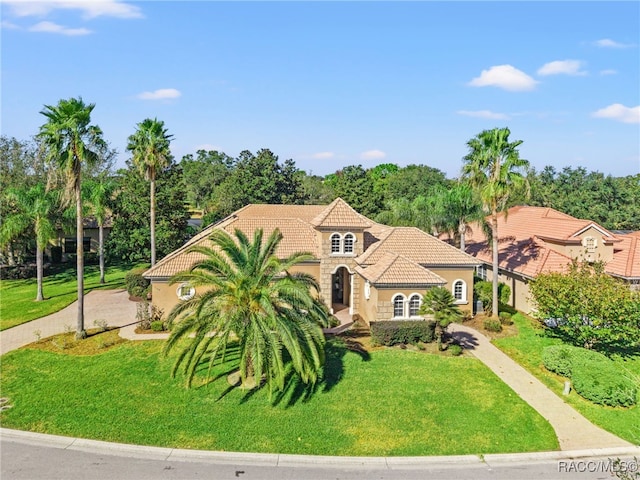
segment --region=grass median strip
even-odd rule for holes
[[[389,349],[375,350],[367,360],[347,349],[339,340],[328,344],[326,373],[313,396],[305,396],[304,391],[294,385],[274,406],[263,391],[251,391],[229,388],[223,366],[218,369],[219,380],[185,390],[182,378],[170,379],[169,372],[174,359],[159,357],[162,341],[141,343],[129,342],[105,348],[102,354],[78,356],[26,348],[4,355],[1,396],[9,399],[14,407],[0,414],[4,427],[111,441],[170,447],[252,452],[358,456],[409,456],[496,453],[553,450],[559,447],[550,425],[477,360],[469,357],[446,357],[418,352]],[[97,335],[87,340],[98,343]]]

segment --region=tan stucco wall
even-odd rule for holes
[[[440,276],[447,281],[446,288],[451,291],[453,283],[457,280],[461,280],[465,282],[466,286],[466,301],[459,304],[459,308],[463,311],[473,311],[473,290],[474,268],[458,269],[451,269],[430,267],[429,269]]]
[[[545,240],[548,246],[561,253],[571,258],[577,259],[580,261],[602,261],[607,262],[613,259],[614,253],[614,249],[612,244],[605,244],[605,238],[601,232],[592,227],[583,232],[577,238],[581,243],[585,237],[594,237],[596,240],[596,246],[593,252],[587,252],[586,247],[581,244],[574,243],[570,244],[566,244],[560,241],[555,242],[549,240]]]
[[[507,272],[499,274],[498,281],[509,286],[511,290],[510,295],[509,305],[518,310],[528,314],[533,311],[533,302],[531,301],[528,280],[520,276]],[[486,270],[487,274],[487,281],[493,281],[493,272],[491,266],[487,266]]]

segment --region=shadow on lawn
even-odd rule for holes
[[[274,392],[271,398],[271,402],[274,406],[282,405],[286,408],[292,407],[299,402],[305,402],[311,399],[314,394],[328,392],[340,382],[344,375],[344,357],[350,352],[354,353],[361,357],[362,361],[370,361],[370,355],[360,342],[351,338],[329,337],[325,345],[325,363],[318,381],[313,385],[305,384],[288,363],[284,389],[278,392]],[[236,348],[228,351],[224,364],[217,364],[216,372],[201,388],[211,383],[224,379],[238,370],[239,355]],[[255,387],[247,389],[240,402],[244,404],[262,389],[267,387],[263,383]],[[220,394],[216,400],[220,400],[233,391],[241,387],[237,385],[229,385]],[[204,373],[209,368],[208,359],[203,359],[198,368],[199,372]]]

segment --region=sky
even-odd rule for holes
[[[30,140],[44,122],[43,107],[75,96],[95,105],[91,122],[101,127],[105,138],[118,153],[117,167],[125,166],[127,138],[145,118],[161,119],[172,136],[171,151],[177,160],[200,149],[222,151],[235,158],[242,150],[270,149],[283,161],[290,158],[305,172],[324,176],[348,165],[374,166],[381,163],[424,164],[444,171],[450,179],[459,176],[468,141],[486,128],[509,127],[512,141],[521,139],[520,155],[539,171],[549,164],[559,170],[567,166],[619,176],[640,174],[640,2],[551,2],[324,1],[320,2],[118,1],[1,1],[1,134],[21,140]]]

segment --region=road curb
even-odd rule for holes
[[[541,462],[568,459],[612,457],[610,458],[640,456],[640,447],[621,447],[583,450],[474,455],[431,456],[419,457],[352,457],[253,453],[195,450],[136,445],[77,438],[0,428],[0,437],[5,440],[39,446],[123,456],[134,458],[189,462],[206,462],[214,464],[236,464],[279,467],[317,466],[343,468],[381,468],[389,470],[438,466],[444,468],[466,464],[472,466]]]

